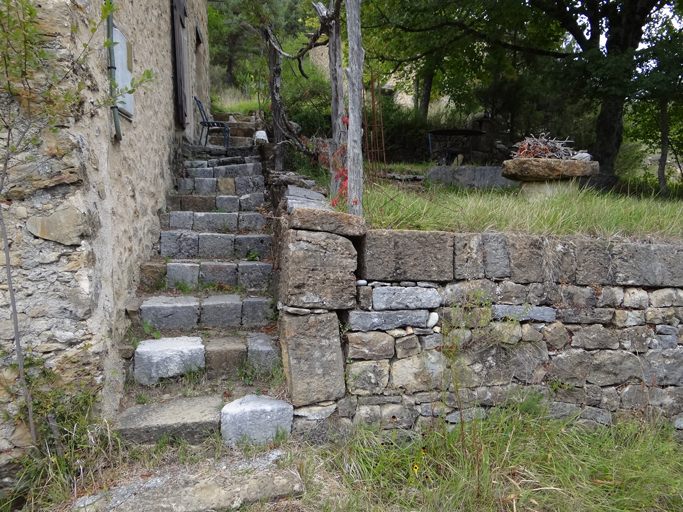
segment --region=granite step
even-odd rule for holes
[[[221,145],[210,144],[206,146],[198,145],[185,145],[183,148],[183,152],[185,156],[185,160],[193,160],[229,157],[245,157],[254,156],[255,149],[254,146],[233,146],[226,148]],[[222,136],[220,142],[222,144]]]
[[[255,251],[260,256],[259,260],[268,257],[270,246],[269,235],[265,234],[263,229],[250,232],[246,230],[243,234],[192,231],[188,230],[165,230],[160,233],[160,254],[162,258],[189,259],[202,258],[217,259],[247,258],[249,254]]]
[[[221,165],[219,162],[232,159],[211,160],[212,165],[208,165],[209,161],[206,162],[206,166],[201,165],[198,167],[186,167],[185,171],[189,177],[200,178],[232,178],[242,176],[263,175],[261,162],[240,163],[236,163]]]
[[[268,219],[261,213],[252,211],[230,212],[206,212],[184,211],[171,211],[169,217],[169,226],[170,230],[184,230],[205,233],[236,233],[240,232],[244,233],[248,232],[263,233],[266,227]]]
[[[143,324],[159,329],[174,329],[189,330],[197,328],[200,324],[209,327],[247,327],[268,325],[272,323],[273,312],[271,308],[272,298],[268,297],[251,297],[243,299],[237,294],[222,294],[201,298],[190,296],[154,296],[143,301],[139,308],[140,318]]]
[[[220,212],[229,213],[243,211],[256,211],[263,208],[267,205],[264,192],[256,192],[240,196],[234,195],[225,195],[217,190],[218,195],[204,195],[184,194],[186,195],[173,194],[167,195],[166,202],[168,211]]]
[[[220,261],[202,261],[194,262],[185,260],[181,262],[170,261],[164,264],[166,272],[165,276],[166,286],[170,288],[187,287],[194,289],[208,285],[216,285],[220,284],[223,289],[234,289],[238,286],[250,291],[265,290],[269,287],[273,264],[257,261],[240,261],[236,263]]]
[[[229,177],[204,177],[176,178],[175,182],[176,190],[179,195],[236,195],[240,196],[257,192],[265,192],[265,181],[263,175],[259,174],[246,175]]]

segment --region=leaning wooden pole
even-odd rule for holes
[[[364,50],[362,46],[360,15],[361,0],[346,0],[347,27],[349,54],[349,66],[346,70],[348,80],[349,102],[349,117],[347,159],[348,179],[348,213],[363,217],[363,166],[362,143],[362,107]]]

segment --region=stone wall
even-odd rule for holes
[[[133,75],[138,76],[146,69],[153,69],[157,81],[135,95],[135,119],[120,119],[124,140],[115,143],[111,109],[94,107],[109,92],[106,24],[99,28],[90,42],[91,52],[83,66],[77,66],[75,80],[85,83],[80,109],[60,127],[59,133],[40,132],[42,145],[33,153],[40,165],[28,162],[13,169],[10,186],[1,205],[8,229],[13,278],[17,295],[22,344],[30,357],[43,359],[44,365],[60,374],[66,381],[104,388],[102,407],[106,414],[114,413],[123,384],[116,344],[126,332],[125,304],[138,285],[140,264],[151,256],[160,231],[157,211],[165,209],[165,194],[172,186],[172,166],[184,137],[193,140],[196,122],[183,129],[175,122],[171,4],[168,0],[114,1],[119,10],[114,15],[115,23],[133,46]],[[48,48],[58,56],[50,65],[65,69],[90,36],[88,20],[99,20],[101,3],[89,0],[67,3],[61,0],[42,0],[39,7],[40,29],[48,35]],[[14,423],[21,399],[16,397],[16,372],[8,366],[15,362],[12,325],[4,270],[0,277],[0,342],[3,384],[13,393],[2,393],[2,410],[10,421],[0,420],[0,469],[21,453],[27,439],[23,425]],[[207,17],[206,0],[188,0],[190,90],[209,105]],[[204,35],[204,44],[197,44],[195,22]],[[67,153],[62,159],[46,157],[57,150]],[[71,25],[78,27],[77,34],[72,33]]]
[[[441,416],[451,423],[486,415],[488,407],[536,394],[548,403],[550,415],[604,424],[635,415],[662,415],[683,429],[683,281],[683,245],[574,237],[549,237],[495,233],[474,234],[389,230],[364,230],[358,219],[342,214],[299,208],[283,221],[279,262],[280,337],[295,415],[295,431],[316,432],[324,421],[373,423],[387,429],[416,428]]]

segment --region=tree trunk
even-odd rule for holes
[[[285,130],[282,123],[286,121],[282,103],[280,90],[281,86],[281,57],[273,45],[267,40],[270,78],[269,82],[271,97],[271,106],[273,118],[273,142],[276,144],[285,140]]]
[[[423,80],[421,97],[420,99],[419,112],[422,116],[426,118],[428,114],[429,105],[431,97],[431,93],[433,80],[435,73],[433,69],[429,69],[426,73]]]
[[[345,139],[344,126],[342,121],[345,111],[342,70],[342,62],[343,56],[342,52],[341,29],[341,24],[338,16],[331,24],[329,36],[330,41],[328,46],[330,75],[331,93],[332,97],[331,108],[332,139],[329,148],[330,153],[329,157],[331,178],[331,188],[330,192],[332,197],[338,195],[339,191],[339,183],[334,177],[344,165],[342,156],[340,152]],[[335,165],[340,168],[336,170],[334,169]]]
[[[668,100],[662,99],[660,102],[660,121],[661,143],[661,154],[658,167],[658,174],[659,190],[661,194],[667,194],[668,192],[666,177],[666,166],[668,157],[669,137],[668,108]]]
[[[600,172],[602,180],[605,184],[616,182],[615,169],[615,163],[623,138],[623,109],[625,101],[624,98],[611,98],[603,99],[601,109],[597,119],[596,134],[596,139],[593,157],[600,163]]]
[[[348,146],[347,150],[348,160],[348,213],[363,217],[363,167],[362,144],[362,106],[364,50],[362,46],[360,15],[360,6],[361,0],[346,0],[348,44],[349,50],[349,66],[347,72],[349,95],[349,113]]]
[[[420,81],[419,76],[416,76],[415,79],[414,95],[413,100],[414,109],[417,113],[419,107],[420,87]]]

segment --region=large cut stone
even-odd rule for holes
[[[279,347],[275,344],[270,336],[262,333],[250,333],[247,338],[248,349],[247,358],[251,365],[261,370],[269,371],[281,363],[281,352]]]
[[[530,320],[540,322],[546,322],[551,323],[556,320],[557,313],[555,308],[535,306],[517,306],[495,305],[491,307],[491,317],[494,319],[502,319],[506,318],[518,321],[526,321]]]
[[[378,361],[361,361],[350,364],[346,366],[349,392],[356,395],[367,395],[380,394],[385,389],[389,379],[389,372],[390,368],[388,360],[380,360]]]
[[[457,377],[461,384],[468,387],[483,386],[493,386],[509,384],[514,379],[531,384],[540,382],[544,377],[546,373],[544,366],[549,361],[547,347],[544,342],[528,343],[520,343],[514,346],[502,346],[501,341],[494,339],[489,340],[482,338],[470,347],[465,349],[454,364]]]
[[[383,332],[348,332],[347,337],[348,342],[347,349],[347,357],[351,359],[362,359],[369,360],[388,359],[394,356],[394,338]]]
[[[146,300],[140,307],[140,311],[142,320],[157,328],[170,329],[190,329],[196,327],[199,317],[199,300],[193,297],[175,297],[157,296]]]
[[[283,364],[288,386],[290,390],[292,404],[297,407],[340,398],[345,395],[344,371],[338,320],[336,313],[316,314],[299,316],[281,312],[279,320],[280,341],[282,348]]]
[[[429,351],[404,359],[396,360],[391,367],[391,379],[390,386],[403,389],[409,393],[414,393],[420,391],[447,389],[450,382],[450,375],[448,371],[448,360],[441,352],[435,351]]]
[[[510,276],[510,259],[505,236],[503,233],[484,233],[481,235],[483,246],[483,261],[485,277],[489,279],[498,279]]]
[[[228,446],[234,448],[238,443],[265,444],[275,440],[278,435],[290,435],[293,418],[293,407],[289,403],[265,396],[248,395],[224,406],[221,412],[221,433],[224,443]]]
[[[201,324],[211,327],[239,326],[242,318],[242,303],[239,295],[214,295],[203,300],[201,310]]]
[[[471,280],[475,279],[485,278],[483,254],[484,255],[482,238],[480,234],[456,233],[454,237],[454,278]]]
[[[179,337],[177,338],[165,338],[145,340],[140,343],[135,351],[134,359],[135,363],[134,375],[137,381],[145,385],[155,385],[159,378],[164,378],[182,375],[190,371],[194,371],[205,367],[205,348],[200,337]]]
[[[592,176],[598,174],[599,170],[599,166],[598,162],[594,161],[585,162],[577,160],[571,160],[523,158],[518,158],[504,161],[502,167],[502,176],[511,180],[524,181],[545,181],[567,179],[585,176]]]
[[[387,330],[407,326],[422,328],[426,328],[427,323],[429,316],[429,310],[410,310],[388,311],[361,311],[353,310],[348,313],[348,325],[351,331],[368,331]]]
[[[558,381],[572,386],[583,387],[590,371],[590,354],[581,349],[569,349],[555,356],[552,357],[552,363],[549,371],[548,378],[554,381]]]
[[[620,344],[617,335],[619,331],[604,328],[601,324],[595,324],[585,327],[573,328],[573,338],[572,347],[582,348],[590,350],[601,349],[608,349],[613,350],[618,349]]]
[[[81,242],[80,236],[88,230],[86,216],[70,203],[67,203],[66,207],[46,217],[29,217],[26,224],[27,229],[34,235],[41,238],[54,241],[66,245],[79,245]]]
[[[364,237],[359,254],[359,271],[361,279],[385,281],[433,281],[437,282],[452,281],[454,273],[454,242],[452,233],[440,232],[427,232],[403,230],[369,230]]]
[[[576,284],[581,285],[609,285],[614,284],[614,272],[609,251],[611,243],[606,240],[587,239],[579,238],[574,241],[576,257]]]
[[[203,397],[181,398],[165,402],[131,407],[119,415],[117,429],[124,441],[145,444],[153,444],[166,435],[174,439],[180,439],[192,444],[201,444],[214,432],[218,432],[220,420],[220,409],[222,405],[222,399],[220,395]]]
[[[292,229],[300,229],[312,231],[322,231],[336,234],[344,236],[360,236],[364,234],[366,230],[365,218],[340,212],[323,210],[303,207],[299,207],[294,210],[289,217],[289,227]]]
[[[378,287],[373,289],[373,306],[375,310],[402,310],[429,309],[438,308],[441,304],[441,297],[436,289],[432,288],[408,287]]]
[[[281,246],[281,273],[279,289],[279,301],[288,306],[305,308],[348,309],[355,307],[356,285],[355,271],[357,266],[356,259],[357,253],[350,240],[331,233],[296,230],[289,230],[285,233]]]
[[[516,283],[522,283],[543,282],[543,242],[541,237],[533,235],[508,235],[506,238],[510,261],[510,276],[512,281]]]
[[[679,386],[683,385],[683,346],[678,346],[674,348],[669,348],[662,350],[650,350],[645,357],[648,364],[646,366],[645,381],[660,386]]]
[[[621,285],[661,287],[672,286],[683,286],[683,245],[664,244],[627,243],[616,243],[610,248],[611,262],[614,269],[615,283]]]
[[[210,379],[221,378],[229,378],[234,379],[238,378],[240,369],[244,363],[247,356],[247,347],[243,339],[236,337],[224,338],[212,339],[205,347],[205,357],[208,376]]]
[[[646,380],[647,375],[643,363],[637,356],[632,353],[624,351],[609,351],[596,351],[592,353],[590,371],[587,378],[588,382],[601,386],[619,385],[630,379]]]

